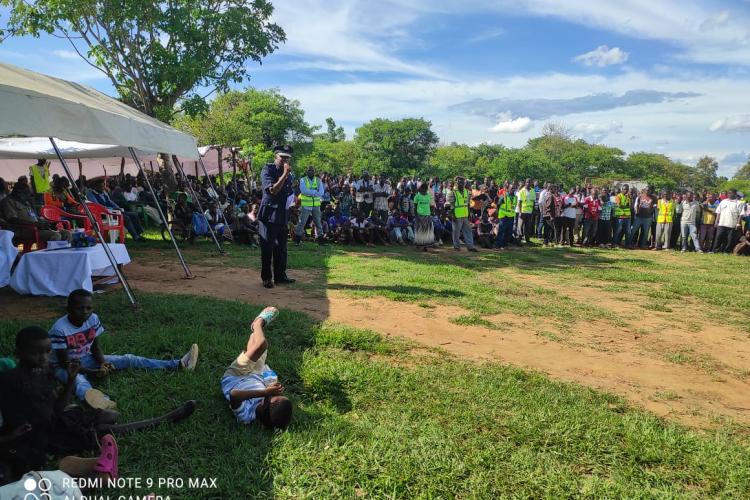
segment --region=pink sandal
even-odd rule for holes
[[[113,435],[107,434],[101,438],[101,453],[96,463],[95,467],[95,471],[109,474],[112,480],[116,480],[118,477],[118,447]]]

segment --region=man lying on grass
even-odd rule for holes
[[[193,370],[197,362],[198,354],[198,347],[195,343],[181,359],[165,360],[155,360],[129,354],[121,355],[104,355],[98,340],[104,329],[98,317],[93,311],[93,294],[81,288],[70,293],[67,302],[67,314],[56,321],[49,332],[55,354],[51,361],[57,377],[64,383],[68,380],[68,368],[70,361],[76,360],[81,367],[75,381],[75,394],[80,400],[85,401],[94,408],[110,409],[115,407],[115,403],[98,390],[94,389],[86,376],[105,377],[112,371],[133,368],[149,370],[163,369],[172,370]]]
[[[17,332],[15,353],[19,364],[14,368],[0,373],[0,413],[2,420],[0,427],[0,485],[16,480],[28,471],[42,469],[49,455],[57,457],[98,449],[100,442],[104,456],[94,463],[95,471],[90,470],[91,460],[80,461],[69,456],[61,462],[60,468],[75,475],[86,475],[96,472],[115,477],[117,473],[116,444],[111,434],[120,434],[148,428],[164,422],[175,422],[191,416],[195,408],[195,401],[189,401],[167,414],[152,419],[117,425],[118,412],[106,410],[96,410],[70,405],[79,365],[73,360],[67,364],[68,381],[63,386],[55,377],[49,363],[52,342],[43,328],[31,326]]]
[[[292,416],[292,405],[289,399],[281,395],[285,388],[278,382],[275,373],[265,364],[268,344],[264,332],[264,327],[268,326],[278,315],[279,311],[274,307],[266,307],[253,321],[250,334],[245,351],[241,353],[227,369],[221,380],[222,391],[239,423],[249,424],[257,419],[266,427],[270,429],[278,428],[284,429],[288,426]]]

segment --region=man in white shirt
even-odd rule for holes
[[[737,199],[737,192],[735,188],[728,191],[728,198],[722,200],[716,210],[716,234],[711,254],[718,251],[725,252],[729,252],[733,246],[732,244],[735,239],[735,232],[740,229],[741,217],[745,208],[745,203]]]
[[[354,186],[356,190],[356,195],[355,202],[356,200],[358,210],[363,213],[365,217],[370,217],[373,208],[374,198],[374,184],[370,178],[369,173],[365,171],[360,180],[354,182]]]
[[[392,192],[390,183],[385,178],[385,176],[381,174],[378,178],[377,182],[375,182],[373,187],[374,205],[373,204],[374,215],[378,216],[383,222],[387,222],[388,216],[388,199]]]

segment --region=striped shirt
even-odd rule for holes
[[[600,220],[609,220],[611,219],[614,206],[611,201],[608,201],[601,204]]]

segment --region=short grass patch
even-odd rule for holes
[[[372,332],[327,323],[316,324],[303,314],[284,310],[269,331],[269,363],[277,372],[297,410],[289,431],[273,434],[256,426],[237,425],[218,386],[226,365],[244,348],[250,322],[262,307],[205,298],[140,293],[141,309],[131,312],[121,294],[110,293],[95,299],[96,308],[108,330],[102,341],[107,353],[133,353],[160,358],[179,356],[194,342],[200,343],[201,357],[195,373],[131,372],[114,374],[100,386],[117,401],[125,421],[161,413],[188,399],[198,399],[199,408],[189,421],[119,438],[122,477],[217,478],[217,489],[145,489],[116,493],[140,496],[150,491],[181,498],[426,498],[575,497],[606,498],[629,497],[710,497],[747,498],[750,494],[750,443],[745,429],[728,426],[700,434],[628,406],[620,398],[495,363],[473,364],[442,354],[426,356]],[[0,319],[0,353],[11,353],[15,330],[29,322]]]

